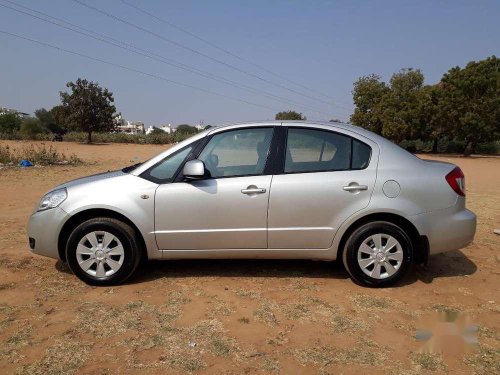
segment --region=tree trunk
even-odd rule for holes
[[[432,153],[436,154],[438,151],[438,139],[436,138],[434,138],[432,148]]]
[[[469,140],[466,143],[463,155],[466,157],[470,156],[473,152],[473,150],[475,147],[474,142]]]
[[[93,143],[92,142],[92,136],[91,138],[92,132],[89,131],[88,133],[87,142],[89,144]]]

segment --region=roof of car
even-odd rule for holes
[[[316,121],[300,120],[269,120],[265,121],[254,121],[242,122],[226,123],[213,127],[213,129],[219,129],[227,127],[236,126],[268,125],[287,125],[291,124],[304,126],[309,127],[313,127],[318,125],[331,127],[333,129],[337,128],[354,132],[358,134],[366,137],[376,142],[381,142],[383,143],[388,142],[386,139],[364,128],[347,123],[337,122]]]

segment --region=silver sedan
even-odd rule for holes
[[[394,284],[401,279],[412,263],[426,263],[429,255],[463,248],[473,240],[476,227],[476,216],[465,208],[464,176],[459,167],[448,163],[424,161],[377,135],[361,128],[343,124],[288,121],[238,124],[216,127],[198,134],[141,164],[68,182],[54,188],[43,197],[29,221],[28,230],[30,247],[34,253],[66,261],[75,275],[91,285],[121,284],[135,272],[141,259],[165,259],[234,258],[342,260],[353,280],[363,285],[380,287]]]

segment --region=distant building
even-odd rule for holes
[[[167,133],[167,134],[171,134],[175,132],[177,130],[170,125],[172,124],[168,124],[166,125],[160,126],[159,129],[160,129]]]
[[[6,108],[4,107],[0,107],[0,115],[9,114],[14,114],[21,118],[26,118],[30,116],[28,113],[21,112],[17,110],[13,109]]]
[[[200,123],[194,126],[197,130],[199,132],[205,129],[205,126],[204,121],[200,121]]]
[[[138,134],[144,134],[145,132],[145,127],[143,122],[139,121],[133,122],[127,121],[120,115],[118,115],[115,119],[117,125],[116,127],[118,132],[129,134],[137,135]]]

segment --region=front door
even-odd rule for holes
[[[204,162],[208,175],[206,179],[194,181],[181,181],[160,185],[156,191],[155,202],[155,231],[157,243],[161,250],[240,249],[267,248],[267,214],[269,195],[272,176],[264,174],[266,163],[273,134],[273,127],[259,127],[230,130],[214,134],[210,139],[197,158]]]

